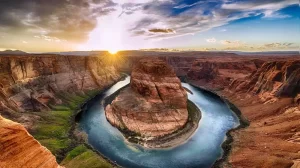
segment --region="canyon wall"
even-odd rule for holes
[[[29,129],[36,118],[35,117],[24,112],[37,112],[50,110],[51,105],[60,104],[61,102],[58,95],[66,92],[71,93],[78,92],[82,92],[95,89],[101,90],[120,78],[119,74],[113,66],[106,63],[103,58],[95,57],[63,56],[47,55],[38,56],[16,57],[17,56],[8,57],[0,56],[0,114],[23,124]]]
[[[65,56],[46,55],[30,55],[26,56],[0,56],[0,143],[0,167],[59,167],[55,159],[61,160],[72,148],[76,143],[70,132],[73,121],[70,120],[74,114],[74,110],[87,98],[100,91],[122,78],[120,74],[111,63],[106,62],[105,58],[95,57]],[[46,148],[40,145],[26,130],[26,129],[32,133]],[[12,120],[18,123],[2,118],[1,116]],[[55,156],[51,154],[50,149]],[[85,159],[91,158],[91,155]]]
[[[270,95],[270,97],[291,97],[295,98],[300,91],[300,61],[278,61],[274,62],[268,62],[264,64],[260,69],[256,71],[252,74],[245,80],[237,80],[233,81],[230,87],[231,89],[235,88],[236,91],[245,91],[263,95],[265,96]]]
[[[199,86],[207,88],[215,91],[235,104],[241,110],[242,114],[250,124],[248,127],[230,132],[233,138],[232,147],[227,162],[223,163],[222,167],[273,167],[277,168],[288,167],[296,168],[300,163],[300,110],[299,106],[300,100],[300,66],[299,57],[294,57],[293,60],[281,61],[283,60],[256,62],[252,60],[248,61],[225,62],[224,64],[219,62],[211,62],[195,61],[188,73],[187,77],[189,81]]]
[[[182,55],[174,56],[168,56],[162,55],[164,56],[158,56],[154,54],[153,56],[122,56],[122,63],[118,65],[121,71],[128,72],[126,73],[131,73],[133,67],[142,59],[148,58],[150,59],[155,58],[163,60],[173,67],[177,76],[185,76],[193,62],[197,57],[193,56],[186,56]]]
[[[195,81],[199,84],[204,85],[206,85],[207,88],[216,90],[217,89],[222,89],[230,84],[232,80],[240,79],[244,78],[248,75],[254,71],[259,67],[260,67],[263,61],[256,60],[244,61],[234,61],[218,60],[214,60],[210,61],[208,60],[198,59],[193,62],[193,63],[187,74],[187,78],[190,80]]]

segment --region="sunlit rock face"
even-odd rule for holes
[[[232,82],[231,88],[236,88],[237,91],[246,91],[255,93],[259,94],[266,99],[274,97],[297,97],[297,95],[300,91],[300,61],[276,61],[272,62],[268,62],[262,65],[262,67],[252,74],[245,80],[237,80]]]
[[[57,164],[55,156],[51,154],[51,152],[32,137],[21,124],[6,119],[0,116],[0,168],[7,168],[28,167],[32,168],[36,167],[51,168],[57,168],[62,167]]]
[[[84,94],[86,91],[95,90],[100,90],[110,85],[119,79],[120,75],[114,66],[107,64],[103,58],[97,57],[62,56],[50,55],[41,55],[37,56],[28,56],[24,57],[20,56],[0,56],[0,113],[1,115],[18,122],[24,125],[28,129],[32,128],[34,121],[38,119],[26,113],[19,115],[13,111],[21,112],[34,111],[34,112],[51,110],[49,104],[60,104],[62,101],[59,95],[65,92],[72,93],[76,93],[80,92]]]
[[[131,80],[130,87],[124,88],[111,104],[106,107],[106,117],[111,124],[123,130],[128,130],[139,134],[145,137],[157,137],[169,134],[183,127],[188,118],[187,103],[187,95],[175,73],[172,68],[163,61],[158,59],[143,59],[134,67],[131,76]]]

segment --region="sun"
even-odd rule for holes
[[[118,53],[119,50],[117,49],[109,49],[108,52],[113,55]]]

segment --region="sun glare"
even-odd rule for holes
[[[118,50],[116,49],[110,49],[107,51],[111,54],[113,54],[113,55],[118,53]]]

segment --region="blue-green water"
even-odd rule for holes
[[[88,136],[88,143],[105,156],[119,165],[125,167],[132,168],[136,167],[163,168],[182,168],[193,167],[202,168],[211,167],[216,160],[221,157],[223,152],[221,146],[222,143],[226,137],[226,132],[238,125],[238,120],[236,116],[219,97],[205,91],[196,88],[186,83],[182,83],[182,85],[192,91],[193,94],[188,93],[188,98],[197,105],[201,112],[202,117],[199,123],[199,125],[193,136],[185,143],[169,149],[147,149],[135,144],[127,143],[119,130],[110,125],[105,116],[102,100],[106,97],[112,94],[130,82],[130,77],[128,77],[124,80],[117,83],[98,97],[98,100],[91,102],[87,110],[82,115],[79,121],[80,126],[84,132],[86,132]]]

